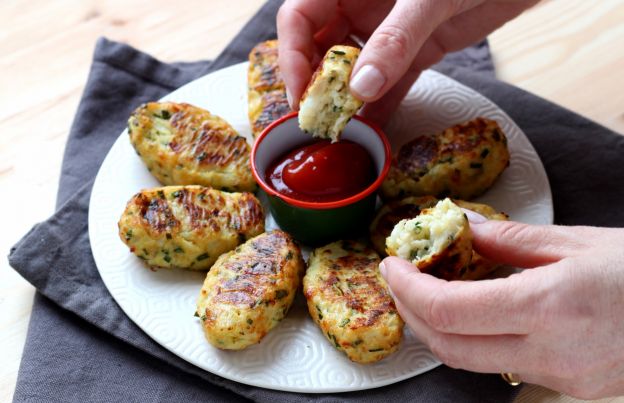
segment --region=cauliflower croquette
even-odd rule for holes
[[[381,195],[386,200],[414,196],[432,195],[439,198],[448,197],[469,200],[482,194],[491,187],[500,175],[509,164],[509,154],[506,137],[496,121],[483,118],[477,118],[468,122],[456,125],[437,134],[420,136],[402,146],[393,161],[388,175],[381,188]]]
[[[253,191],[257,188],[251,172],[249,160],[250,156],[250,147],[245,138],[241,136],[223,119],[205,110],[188,104],[167,102],[152,102],[143,105],[136,109],[128,120],[128,131],[132,145],[151,173],[164,185],[199,185],[227,191]]]
[[[382,206],[378,212],[370,227],[370,240],[377,252],[382,256],[386,256],[386,239],[391,233],[395,225],[404,219],[410,219],[416,217],[422,210],[434,206],[440,200],[431,196],[422,196],[420,197],[409,197],[399,200],[390,201]],[[487,259],[486,259],[473,250],[471,259],[469,265],[457,273],[457,277],[452,278],[452,280],[479,280],[502,266]],[[474,211],[492,220],[507,220],[508,216],[504,213],[495,211],[495,209],[488,205],[480,203],[469,202],[457,199],[451,200],[460,207]]]
[[[239,350],[257,343],[285,317],[291,307],[305,269],[303,259],[299,248],[288,234],[278,229],[258,236],[249,240],[234,250],[222,255],[207,274],[197,302],[196,314],[200,319],[205,336],[209,343],[220,349]]]
[[[155,268],[180,268],[194,270],[208,270],[221,254],[233,249],[246,240],[264,232],[264,215],[261,204],[252,193],[229,193],[199,186],[170,186],[145,190],[138,193],[129,200],[118,224],[120,238],[131,250],[149,266]]]
[[[358,48],[348,46],[336,45],[329,49],[312,78],[301,99],[299,115],[299,125],[302,130],[316,137],[329,139],[333,142],[337,141],[344,128],[351,118],[359,109],[363,103],[352,95],[349,90],[350,75],[360,52]]]
[[[422,272],[430,274],[443,279],[450,280],[459,277],[459,273],[470,263],[472,252],[472,236],[467,218],[461,209],[448,198],[438,202],[434,207],[423,210],[419,215],[412,219],[400,221],[394,228],[386,241],[387,253],[392,256],[398,256],[411,262]]]
[[[257,137],[269,124],[291,111],[287,98],[285,85],[280,72],[278,62],[278,40],[269,40],[260,43],[253,48],[249,54],[249,64],[247,77],[248,81],[248,116],[253,136]]]
[[[404,323],[397,311],[384,279],[379,272],[380,259],[373,249],[355,241],[338,241],[316,249],[311,253],[307,271],[303,281],[304,292],[310,314],[325,336],[334,347],[345,353],[350,360],[360,363],[372,363],[380,360],[397,350],[401,342]]]

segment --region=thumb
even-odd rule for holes
[[[587,247],[583,242],[583,237],[576,233],[574,227],[567,227],[551,225],[532,225],[509,221],[488,220],[483,216],[468,210],[464,210],[470,222],[470,226],[473,236],[473,249],[484,257],[495,262],[523,268],[531,268],[550,264],[570,256]]]
[[[388,15],[372,34],[363,49],[354,68],[350,84],[350,90],[357,98],[367,102],[376,101],[398,82],[408,70],[423,44],[434,30],[446,17],[447,10],[438,2],[431,0],[418,1],[408,0],[398,0]]]

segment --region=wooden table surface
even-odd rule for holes
[[[164,61],[191,61],[215,57],[262,4],[263,0],[195,0],[183,2],[123,0],[89,1],[67,0],[5,0],[0,2],[1,29],[0,35],[0,102],[0,186],[3,190],[2,211],[6,212],[4,230],[0,232],[0,248],[7,255],[11,246],[36,223],[45,219],[53,213],[63,151],[70,125],[88,74],[94,43],[99,36],[126,42]],[[624,0],[546,0],[490,36],[498,77],[575,111],[624,134]],[[10,401],[13,395],[34,293],[33,287],[12,270],[5,259],[0,264],[0,386],[0,401]],[[571,402],[575,399],[530,384],[522,390],[517,402]],[[623,397],[602,400],[624,402]]]

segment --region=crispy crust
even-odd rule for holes
[[[188,104],[167,102],[152,102],[143,105],[136,109],[129,119],[128,128],[131,143],[152,174],[164,185],[200,185],[228,191],[253,191],[256,187],[249,163],[250,147],[245,138],[241,136],[223,119],[203,109]]]
[[[249,65],[247,77],[248,81],[248,116],[253,136],[257,137],[269,124],[291,111],[287,99],[285,85],[280,72],[278,62],[278,40],[269,40],[260,43],[253,48],[249,54]]]
[[[279,230],[274,230],[251,239],[234,250],[220,257],[206,277],[197,302],[197,315],[200,319],[207,340],[214,346],[221,349],[239,350],[257,343],[286,316],[293,302],[305,268],[302,256],[299,248],[288,234]]]
[[[412,196],[433,195],[440,198],[449,197],[469,200],[480,195],[490,188],[495,181],[509,164],[509,154],[506,137],[496,121],[483,118],[476,119],[456,125],[432,136],[422,135],[403,145],[393,160],[389,173],[381,188],[381,195],[386,200]]]
[[[402,331],[404,324],[397,311],[386,284],[379,271],[379,256],[370,248],[363,244],[351,241],[339,241],[316,249],[311,253],[308,268],[303,281],[303,285],[310,315],[333,346],[345,353],[350,360],[360,363],[372,363],[382,359],[398,349],[402,338]]]
[[[208,270],[221,254],[233,249],[245,240],[264,232],[264,213],[260,203],[252,193],[229,193],[199,186],[170,186],[144,190],[133,196],[128,202],[118,224],[120,238],[131,250],[149,266],[155,268],[181,268],[193,270]]]

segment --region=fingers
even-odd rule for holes
[[[401,316],[406,322],[416,337],[427,345],[436,356],[447,365],[454,368],[459,368],[479,372],[518,372],[526,366],[526,356],[519,356],[519,351],[525,347],[524,336],[511,335],[478,336],[449,334],[437,331],[429,326],[422,320],[416,316],[398,300],[396,304]]]
[[[333,17],[333,13],[328,13],[327,10],[334,10],[337,5],[337,0],[328,0],[323,3],[323,7],[319,7],[318,2],[302,0],[287,0],[280,8],[277,16],[278,50],[278,57],[281,72],[287,88],[288,96],[292,108],[296,110],[301,96],[313,72],[312,62],[315,56],[316,50],[313,36]]]
[[[354,69],[349,87],[356,97],[366,102],[376,101],[400,80],[408,70],[424,42],[439,23],[443,21],[448,12],[446,8],[447,2],[428,0],[415,1],[411,0],[398,0],[395,6],[373,33],[364,47]]]
[[[505,221],[487,220],[481,223],[474,221],[474,216],[468,213],[473,237],[473,247],[479,254],[492,261],[517,267],[529,268],[547,265],[576,254],[586,248],[584,237],[580,236],[581,229],[571,227],[530,225],[511,221]]]
[[[510,334],[523,335],[545,326],[545,318],[549,313],[546,309],[553,283],[542,279],[543,275],[540,271],[526,271],[504,279],[484,280],[473,282],[454,281],[448,282],[420,272],[410,263],[395,257],[390,257],[383,260],[382,273],[397,300],[410,309],[412,315],[420,319],[437,332],[467,335],[497,335]]]

